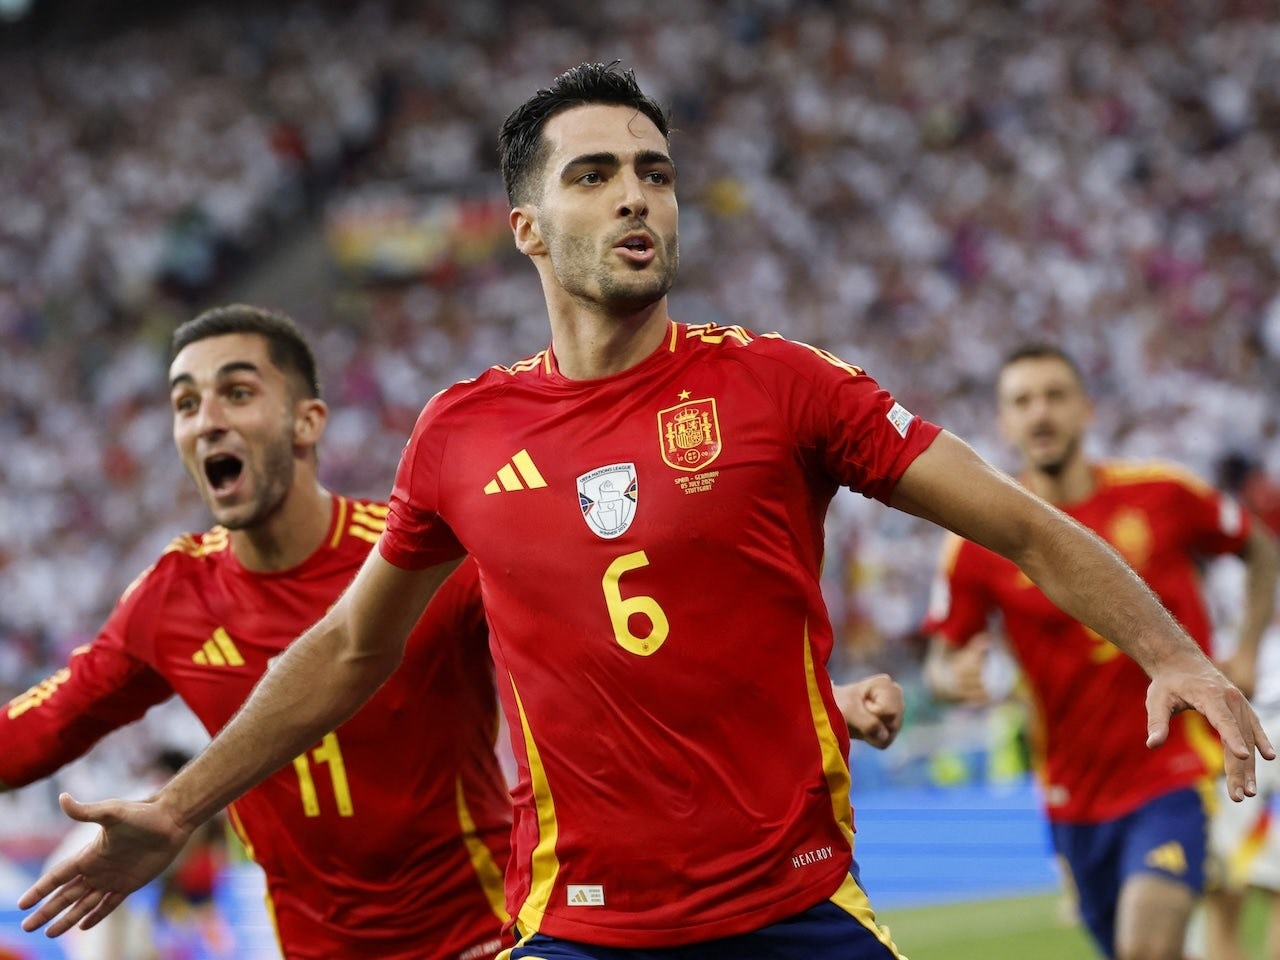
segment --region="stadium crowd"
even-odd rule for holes
[[[91,637],[122,589],[176,532],[205,525],[201,504],[176,472],[164,399],[167,334],[296,229],[332,229],[376,197],[418,198],[501,190],[492,144],[502,115],[543,79],[578,61],[622,59],[673,110],[687,252],[671,311],[680,321],[730,323],[810,341],[861,364],[909,406],[1009,465],[992,430],[990,378],[1006,347],[1028,336],[1057,340],[1082,362],[1099,405],[1094,435],[1112,454],[1172,458],[1209,477],[1222,456],[1239,451],[1280,476],[1280,27],[1260,0],[1082,2],[969,0],[696,0],[654,5],[364,2],[201,6],[92,37],[58,35],[0,53],[0,478],[0,700],[22,691]],[[338,489],[383,497],[419,406],[445,384],[545,347],[545,324],[532,270],[503,245],[387,282],[375,272],[333,271],[329,312],[297,318],[314,332],[334,407],[321,469]],[[933,570],[938,532],[845,494],[831,517],[830,604],[847,640],[836,671],[915,670],[910,644]],[[32,790],[21,817],[0,817],[28,832],[52,795]]]

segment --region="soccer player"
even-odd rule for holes
[[[1249,954],[1245,943],[1244,918],[1246,897],[1252,892],[1265,903],[1266,960],[1280,960],[1280,826],[1277,822],[1273,804],[1280,793],[1280,771],[1272,764],[1258,772],[1258,795],[1240,804],[1219,803],[1212,815],[1209,834],[1210,876],[1205,895],[1202,923],[1193,918],[1187,956],[1226,960],[1247,960]],[[1211,608],[1217,609],[1214,654],[1225,673],[1247,694],[1268,730],[1280,727],[1280,616],[1274,616],[1256,651],[1239,647],[1240,622],[1248,613],[1249,580],[1239,565],[1216,563],[1207,571],[1206,582]],[[1250,458],[1235,453],[1222,458],[1217,465],[1218,486],[1236,497],[1275,534],[1280,532],[1280,490]]]
[[[925,669],[926,682],[943,699],[984,702],[982,663],[988,642],[982,636],[996,612],[1028,686],[1042,743],[1043,796],[1055,848],[1069,870],[1083,919],[1100,950],[1108,957],[1180,960],[1187,922],[1205,880],[1207,792],[1218,766],[1209,730],[1194,712],[1174,717],[1160,750],[1150,750],[1134,735],[1144,722],[1143,696],[1149,679],[1137,663],[1121,654],[1109,629],[1084,624],[1059,608],[1011,562],[979,543],[948,537],[924,630],[932,636]],[[1029,344],[1012,351],[1001,365],[996,388],[1000,430],[1023,457],[1022,483],[1114,544],[1200,646],[1209,649],[1211,624],[1199,580],[1205,558],[1237,554],[1246,565],[1248,587],[1239,629],[1240,649],[1254,654],[1271,612],[1277,577],[1277,554],[1271,535],[1231,498],[1170,463],[1090,460],[1083,450],[1093,408],[1075,361],[1054,345]]]
[[[859,368],[816,348],[735,327],[683,325],[667,314],[678,261],[676,178],[665,114],[626,71],[585,63],[566,72],[509,115],[499,136],[514,242],[538,270],[551,323],[551,346],[535,356],[455,385],[428,401],[402,456],[384,534],[344,596],[279,662],[215,741],[147,803],[62,801],[69,815],[107,825],[100,842],[46,874],[20,899],[27,929],[92,924],[164,865],[191,829],[359,705],[396,668],[405,631],[464,552],[478,564],[503,704],[519,769],[507,899],[518,941],[503,960],[651,960],[678,946],[684,958],[756,957],[888,960],[899,955],[863,893],[854,864],[846,733],[825,666],[833,641],[819,583],[825,510],[841,484],[943,524],[1014,558],[1064,606],[1116,640],[1151,672],[1149,739],[1163,741],[1171,714],[1193,705],[1208,714],[1225,739],[1233,796],[1254,792],[1254,749],[1275,754],[1247,703],[1111,548],[982,461],[967,445],[908,412]]]
[[[221,728],[299,632],[323,615],[350,581],[386,525],[387,506],[333,494],[317,480],[317,450],[327,417],[310,348],[290,318],[254,307],[234,305],[205,312],[174,332],[170,387],[175,445],[217,525],[207,532],[180,536],[126,591],[93,642],[74,651],[66,667],[9,703],[0,715],[0,782],[12,788],[43,778],[85,752],[96,741],[176,693],[213,734]],[[502,946],[502,874],[508,854],[511,813],[508,789],[493,747],[499,718],[475,566],[467,562],[450,577],[410,633],[404,648],[405,670],[391,677],[356,716],[310,737],[284,767],[232,804],[228,814],[251,856],[265,871],[269,904],[282,951],[289,960],[492,958]]]

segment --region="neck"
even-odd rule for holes
[[[320,546],[328,532],[332,515],[333,496],[312,477],[304,479],[300,477],[271,516],[250,528],[231,531],[231,546],[240,564],[248,570],[259,573],[276,572],[290,569],[302,563]]]
[[[1023,480],[1028,488],[1045,500],[1059,506],[1080,501],[1088,497],[1094,490],[1096,483],[1092,466],[1084,456],[1073,456],[1059,471],[1049,472],[1030,467],[1024,469]]]
[[[557,366],[562,375],[574,380],[596,379],[621,372],[641,362],[654,352],[666,337],[669,326],[666,296],[636,311],[628,313],[610,313],[594,305],[548,299],[548,309],[552,335],[552,346]]]

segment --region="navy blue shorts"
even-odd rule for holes
[[[795,916],[752,932],[684,946],[657,948],[617,948],[597,946],[536,934],[524,939],[514,948],[499,955],[498,960],[745,960],[902,960],[886,930],[878,926],[865,895],[851,875],[832,898]]]
[[[1129,877],[1141,873],[1155,874],[1175,881],[1200,894],[1204,886],[1208,821],[1206,798],[1194,788],[1185,788],[1156,798],[1124,817],[1097,824],[1053,824],[1051,828],[1054,847],[1069,868],[1076,890],[1082,919],[1105,956],[1114,956],[1116,909],[1122,885]]]

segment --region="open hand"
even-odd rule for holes
[[[1148,747],[1157,747],[1168,738],[1170,717],[1186,709],[1193,709],[1202,714],[1218,733],[1223,745],[1225,774],[1229,796],[1236,802],[1257,794],[1256,754],[1273,761],[1277,753],[1243,692],[1206,658],[1181,658],[1164,666],[1153,678],[1148,690],[1146,701],[1148,716]]]
[[[162,805],[153,799],[139,802],[108,800],[95,803],[80,803],[64,792],[58,799],[63,811],[75,821],[97,823],[103,828],[94,841],[43,874],[18,900],[19,909],[39,908],[22,920],[23,930],[33,931],[48,923],[47,936],[57,937],[77,925],[88,930],[110,914],[128,895],[159,875],[178,855],[191,832],[177,824]]]

